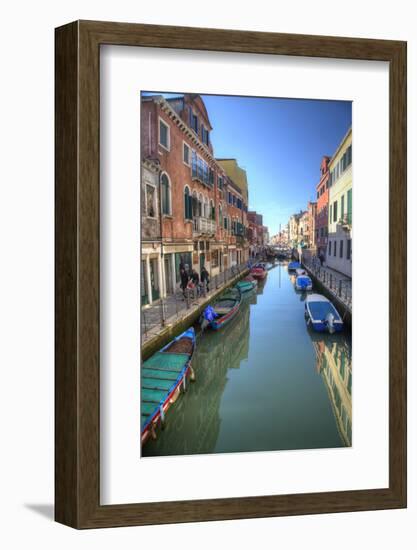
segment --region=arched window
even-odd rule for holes
[[[184,191],[184,217],[187,221],[192,219],[192,199],[189,188],[188,186],[185,186]]]
[[[210,216],[213,221],[215,221],[215,208],[213,200],[210,200]]]
[[[161,198],[162,214],[169,215],[171,214],[171,188],[169,179],[167,174],[163,173],[160,180],[161,188]]]
[[[203,198],[201,192],[198,197],[198,216],[202,217],[203,213]]]
[[[192,197],[192,214],[193,218],[198,216],[198,202],[197,195],[196,191],[194,191]]]

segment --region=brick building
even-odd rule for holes
[[[180,264],[194,268],[199,274],[203,264],[212,277],[234,264],[243,262],[248,258],[247,231],[247,184],[245,192],[228,176],[225,169],[214,157],[210,134],[212,127],[202,98],[196,94],[185,95],[167,99],[160,95],[142,96],[141,123],[142,195],[142,301],[146,304],[175,291],[180,281]]]
[[[317,255],[326,258],[327,249],[328,231],[329,184],[329,167],[330,157],[326,156],[323,156],[320,167],[320,173],[321,175],[320,180],[316,187],[317,195],[317,206],[315,224]]]

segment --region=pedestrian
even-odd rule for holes
[[[201,283],[206,286],[206,290],[208,293],[209,289],[209,274],[205,267],[203,266],[202,265],[201,274]]]
[[[324,256],[322,252],[321,251],[319,258],[321,266],[323,266],[324,260]]]
[[[200,280],[199,276],[195,269],[192,269],[191,272],[190,278],[193,283],[197,293],[197,296],[199,296],[200,292],[200,285],[199,287]]]
[[[189,279],[188,275],[184,267],[183,269],[180,269],[180,288],[182,289],[183,295],[183,299],[187,298],[186,297],[186,291]]]

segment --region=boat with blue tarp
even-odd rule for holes
[[[295,286],[296,290],[304,291],[308,291],[312,290],[313,286],[313,284],[311,278],[307,275],[303,274],[297,276],[295,282]]]
[[[308,325],[318,332],[330,332],[328,333],[340,332],[343,328],[343,320],[332,302],[322,295],[318,294],[309,294],[305,301],[305,318]]]
[[[215,330],[221,329],[233,319],[239,310],[242,300],[242,294],[239,288],[234,287],[234,288],[229,289],[219,297],[213,306],[207,306],[203,312],[201,323],[202,329],[206,328],[208,326]]]
[[[191,362],[196,346],[196,337],[195,330],[191,327],[175,338],[168,344],[144,362],[141,367],[141,436],[142,444],[146,442],[149,437],[156,438],[156,429],[159,425],[163,427],[165,423],[165,415],[170,406],[176,401],[182,389],[185,393],[189,380],[194,380],[194,374]]]
[[[301,264],[297,261],[293,261],[288,264],[288,271],[296,271],[297,269],[301,269]]]

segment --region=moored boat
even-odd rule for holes
[[[296,275],[299,276],[303,275],[307,275],[307,272],[302,268],[298,268],[294,271],[296,271]]]
[[[257,280],[252,278],[252,280],[242,280],[237,283],[236,286],[241,292],[243,294],[252,291],[257,285]]]
[[[296,276],[295,286],[296,290],[307,291],[308,291],[312,290],[313,286],[313,285],[312,281],[310,277],[304,274]]]
[[[340,332],[343,328],[343,322],[341,317],[334,305],[325,296],[317,294],[309,294],[305,301],[305,316],[307,324],[311,326],[315,330],[319,332],[330,332],[328,333]]]
[[[250,272],[251,276],[257,279],[261,279],[260,280],[264,279],[267,275],[268,272],[267,271],[264,267],[258,264],[258,265],[253,267]]]
[[[203,313],[202,327],[209,326],[215,330],[219,330],[232,320],[239,310],[242,300],[242,293],[237,287],[228,290],[217,299],[213,306],[206,307]]]
[[[293,261],[288,264],[288,271],[296,271],[296,270],[301,268],[301,264],[297,261]]]
[[[189,380],[194,378],[191,361],[196,345],[195,329],[191,327],[173,340],[143,363],[141,369],[141,440],[143,445],[150,436],[156,439],[156,429],[158,425],[164,426],[166,412],[179,396],[182,387],[185,392]]]

